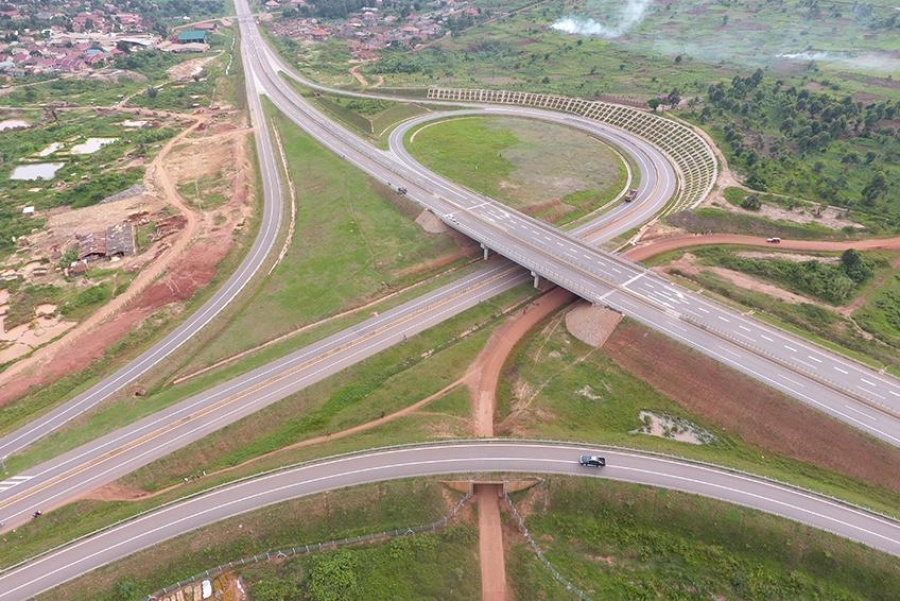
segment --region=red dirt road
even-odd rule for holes
[[[735,245],[767,247],[776,250],[792,250],[840,252],[852,248],[859,250],[900,250],[900,238],[873,239],[841,242],[835,241],[783,240],[779,244],[768,243],[765,238],[726,234],[714,234],[712,235],[687,235],[655,239],[628,250],[623,254],[631,260],[640,261],[672,250],[707,245]]]
[[[478,505],[479,529],[479,556],[481,568],[482,601],[506,601],[508,596],[507,592],[504,553],[500,513],[499,495],[501,491],[501,484],[475,484],[475,495]]]
[[[546,317],[574,300],[575,296],[566,290],[559,288],[555,288],[508,318],[492,335],[473,363],[465,378],[469,386],[473,408],[473,429],[475,435],[489,437],[494,435],[494,417],[496,402],[496,390],[504,363],[518,341],[535,325]]]

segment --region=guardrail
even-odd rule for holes
[[[611,125],[648,140],[668,155],[680,173],[681,185],[668,212],[692,208],[698,205],[711,191],[719,172],[716,157],[706,140],[686,125],[658,115],[623,105],[556,95],[502,90],[431,87],[428,92],[428,100],[509,104],[542,108],[570,113]]]

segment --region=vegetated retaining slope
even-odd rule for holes
[[[537,107],[573,113],[583,117],[609,124],[646,139],[667,153],[681,173],[681,185],[669,212],[691,208],[700,203],[711,190],[717,176],[717,162],[713,150],[702,137],[690,128],[675,121],[629,107],[600,101],[592,101],[555,95],[499,90],[447,88],[431,87],[428,91],[428,100],[439,100],[509,104]]]

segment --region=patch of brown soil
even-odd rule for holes
[[[428,273],[445,267],[458,260],[473,255],[469,250],[460,249],[454,252],[443,255],[430,260],[423,261],[394,272],[394,276],[399,279],[421,274]]]
[[[90,500],[111,501],[130,500],[128,501],[140,500],[149,497],[150,493],[141,489],[128,486],[115,482],[105,485],[88,493],[83,499]]]
[[[252,130],[231,125],[211,131],[203,138],[188,138],[210,122],[199,119],[165,145],[149,167],[144,182],[152,194],[181,212],[174,218],[184,229],[149,251],[150,258],[138,257],[145,265],[128,289],[56,342],[40,349],[31,356],[0,373],[0,405],[20,397],[30,390],[87,367],[104,356],[106,349],[137,327],[154,311],[172,303],[183,302],[211,280],[218,264],[232,247],[234,230],[244,222],[250,209],[247,202],[251,186],[244,140]],[[200,214],[187,206],[177,191],[176,181],[197,175],[185,168],[227,169],[229,182],[228,201],[215,212]],[[170,155],[179,147],[177,154],[182,155],[180,145],[190,149],[191,162],[180,156],[175,161]],[[77,343],[78,353],[66,352],[74,348]]]
[[[361,65],[356,65],[349,70],[349,72],[362,86],[367,87],[369,86],[369,82],[365,78],[358,70],[363,66]]]
[[[476,484],[474,495],[478,504],[479,538],[479,558],[481,570],[482,601],[506,601],[507,597],[503,536],[501,526],[499,496],[502,484]]]
[[[117,314],[103,323],[92,328],[89,336],[84,336],[78,340],[78,353],[60,353],[37,372],[22,374],[5,383],[0,391],[0,405],[20,397],[35,388],[56,380],[70,373],[84,369],[103,358],[108,348],[138,327],[150,314],[168,304],[187,300],[196,291],[207,284],[212,277],[218,264],[230,248],[230,244],[225,240],[196,244],[178,265],[163,279],[144,290]]]
[[[502,368],[509,354],[517,343],[531,328],[553,312],[571,302],[575,298],[573,294],[561,288],[554,288],[510,317],[494,332],[481,352],[476,358],[465,377],[470,390],[473,407],[473,428],[475,436],[492,436],[494,432],[494,416],[496,401],[496,390]]]
[[[675,342],[629,322],[620,326],[605,344],[609,357],[622,368],[642,379],[689,411],[752,445],[893,491],[900,492],[900,480],[896,476],[896,467],[900,462],[900,449],[889,447],[813,409],[793,400]]]
[[[107,346],[118,339],[105,339],[111,332],[119,332],[120,337],[125,335],[131,327],[142,320],[147,314],[134,315],[124,330],[112,322],[118,321],[110,317],[121,311],[128,312],[128,307],[149,285],[168,269],[177,257],[185,252],[192,238],[197,232],[199,221],[195,213],[184,204],[162,166],[166,157],[179,142],[201,124],[196,120],[193,125],[168,142],[153,161],[145,177],[145,185],[153,189],[158,189],[165,200],[179,210],[186,220],[184,231],[173,244],[135,278],[129,288],[53,344],[40,349],[30,357],[13,365],[0,373],[0,405],[17,398],[36,385],[53,381],[75,369],[82,369],[101,356],[100,349],[93,349],[96,340],[104,338]],[[79,352],[63,352],[74,348],[77,341]],[[90,353],[90,360],[82,359],[86,353]],[[193,259],[189,258],[181,266],[191,263]],[[94,336],[102,328],[103,334]]]

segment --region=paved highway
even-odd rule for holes
[[[505,261],[488,263],[476,272],[459,281],[247,374],[243,375],[158,413],[28,470],[0,485],[0,521],[10,530],[28,519],[37,508],[45,511],[63,504],[90,490],[112,481],[202,437],[379,351],[409,335],[416,333],[527,280],[527,273]],[[651,145],[612,132],[609,137],[631,156],[642,172],[640,194],[627,211],[621,206],[581,226],[575,232],[599,240],[617,235],[648,219],[662,208],[675,189],[675,176],[667,159]],[[575,124],[596,135],[607,135],[595,129],[596,123],[583,120]]]
[[[599,250],[556,229],[438,177],[413,160],[401,146],[404,132],[429,117],[422,117],[392,133],[391,152],[378,151],[317,113],[282,80],[264,44],[252,31],[244,39],[257,50],[250,69],[273,102],[296,123],[338,153],[381,180],[408,188],[410,197],[432,210],[451,226],[528,269],[594,303],[612,307],[815,408],[894,445],[900,445],[900,384],[897,380],[697,295],[631,262]],[[573,116],[526,108],[492,107],[485,109],[494,114],[517,115],[597,128],[598,135],[606,135],[611,127]],[[665,188],[666,180],[650,184],[653,189]]]
[[[371,356],[529,279],[526,272],[506,261],[498,260],[472,278],[449,284],[268,364],[187,399],[24,472],[16,483],[0,493],[0,530],[10,530],[27,521],[35,510],[45,511],[64,504],[98,487],[122,477],[203,437]]]
[[[0,601],[19,601],[46,591],[87,572],[174,537],[230,517],[290,499],[356,485],[403,478],[455,474],[498,473],[552,474],[605,478],[689,492],[764,511],[843,536],[896,556],[900,556],[900,523],[810,493],[743,474],[647,454],[610,449],[536,443],[475,441],[380,450],[351,456],[328,459],[218,488],[201,496],[172,504],[43,556],[0,575]],[[594,452],[606,456],[608,466],[599,469],[580,466],[576,460],[582,452]],[[590,500],[585,501],[585,511],[591,511]]]
[[[72,399],[26,425],[0,438],[0,460],[20,450],[101,403],[162,361],[191,338],[214,318],[237,296],[266,260],[278,236],[283,212],[282,191],[279,173],[268,129],[259,125],[265,123],[259,98],[259,92],[252,77],[247,77],[247,95],[252,122],[256,125],[257,146],[263,190],[263,210],[259,233],[248,254],[235,272],[207,302],[171,333],[129,364]]]
[[[202,407],[198,405],[179,407],[194,417],[200,412],[203,419],[190,419],[190,426],[178,432],[177,436],[169,436],[176,430],[172,429],[171,414],[167,425],[162,423],[163,416],[153,416],[150,420],[157,420],[150,428],[136,432],[151,440],[147,445],[145,440],[138,445],[117,440],[102,440],[99,445],[89,445],[90,448],[81,449],[62,459],[68,462],[68,471],[64,469],[58,474],[40,474],[40,477],[47,477],[44,481],[34,480],[35,486],[25,486],[17,492],[13,490],[4,501],[4,512],[11,507],[14,513],[12,520],[24,518],[20,510],[23,505],[46,502],[51,505],[77,490],[87,490],[96,486],[104,481],[109,481],[153,459],[156,452],[158,456],[164,455],[175,447],[182,445],[245,414],[237,406],[236,399],[242,399],[246,402],[251,399],[259,399],[259,403],[247,408],[247,412],[258,409],[263,403],[271,402],[285,395],[292,386],[302,386],[302,379],[307,376],[298,376],[298,380],[292,379],[303,370],[297,367],[305,368],[335,360],[335,371],[347,364],[335,358],[338,354],[329,354],[336,349],[327,350],[320,348],[302,358],[298,356],[291,356],[297,362],[292,365],[283,364],[266,366],[270,371],[263,377],[259,374],[257,379],[245,382],[251,388],[232,388],[226,391],[215,389],[219,394],[224,396],[206,398]],[[436,197],[430,199],[434,204],[430,205],[452,225],[461,227],[473,227],[466,222],[465,226],[459,222],[472,220],[477,227],[479,220],[492,223],[501,222],[497,228],[505,233],[509,227],[519,228],[524,225],[526,232],[529,224],[520,222],[518,215],[485,199],[478,199],[469,192],[439,181],[443,188],[434,187],[450,198]],[[415,179],[399,170],[395,161],[409,160],[401,157],[402,153],[384,153],[373,151],[378,160],[372,161],[372,148],[360,148],[355,145],[360,142],[345,134],[343,138],[327,140],[326,144],[330,146],[337,152],[353,153],[349,159],[362,166],[369,162],[369,170],[382,177],[399,177],[398,183],[405,183],[410,186],[422,185],[428,187],[435,183],[427,180],[435,177],[417,166]],[[292,103],[291,99],[282,89],[283,84],[266,77],[265,73],[260,77],[260,71],[250,68],[248,79],[272,96],[276,103]],[[628,303],[635,298],[627,286],[634,281],[626,281],[624,286],[615,283],[594,282],[595,291],[599,289],[603,300],[616,298],[616,302]],[[387,334],[381,344],[388,345],[396,342],[397,331],[392,329],[392,334]],[[771,368],[771,361],[762,360],[760,376],[765,378],[766,368]],[[510,278],[521,282],[522,273],[512,270],[507,272]],[[648,187],[651,191],[659,189],[658,185],[648,183],[642,193],[649,196]],[[415,196],[421,203],[423,196],[429,194],[428,190],[418,189]],[[664,288],[662,295],[664,299],[679,298],[677,293],[667,293]],[[296,108],[288,113],[297,121],[303,118],[296,115]],[[448,205],[441,206],[441,202],[447,203],[453,211],[447,212],[440,211]],[[658,304],[648,303],[656,313],[660,313]],[[489,246],[496,248],[490,238],[484,237]],[[474,218],[466,213],[473,213],[484,207]],[[321,365],[320,373],[324,374],[328,366]],[[543,235],[541,231],[533,229],[531,233],[538,235]],[[661,311],[663,315],[673,317],[668,311]],[[235,381],[221,386],[235,386]],[[113,438],[124,433],[120,432],[109,436]],[[403,321],[403,317],[392,316],[396,320]],[[77,476],[72,473],[71,469],[78,470]],[[369,352],[355,349],[352,354],[359,352]],[[98,454],[87,457],[86,452]],[[476,204],[465,204],[474,199]],[[496,291],[487,291],[488,297]],[[390,335],[394,335],[394,341],[390,341]],[[265,392],[261,391],[265,380]],[[606,302],[613,306],[617,305],[613,302]],[[712,339],[722,338],[720,334]],[[134,434],[134,428],[127,429]],[[30,489],[24,496],[25,488]],[[416,183],[407,182],[408,178]],[[459,214],[450,214],[459,210]],[[822,384],[814,380],[813,384]],[[380,327],[388,327],[385,323]],[[662,331],[669,331],[662,327]]]
[[[394,331],[393,342],[411,314],[417,314],[415,323],[404,331],[412,333],[464,309],[467,304],[443,302],[442,296],[479,286],[481,299],[509,288],[523,276],[517,273],[487,289],[481,285],[495,274],[488,268],[466,280],[404,307],[328,340],[181,403],[175,407],[130,426],[19,475],[0,492],[0,518],[9,528],[25,519],[35,508],[47,509],[112,480],[271,403],[392,343],[390,337],[367,338],[357,335],[367,327],[379,332]],[[615,265],[634,270],[631,264],[611,261],[608,265],[595,254],[591,260],[626,282],[619,287],[595,281],[592,291],[603,302],[617,308],[686,343],[807,402],[846,419],[889,439],[892,435],[877,421],[878,413],[865,413],[867,406],[851,407],[844,395],[821,382],[798,375],[790,368],[754,353],[741,353],[745,349],[728,339],[689,322],[667,304],[688,304],[698,314],[722,309],[693,294],[677,290],[648,272],[625,273]],[[483,199],[439,181],[425,183],[446,197],[458,197],[458,215],[442,215],[455,226],[472,209],[481,211],[489,221],[500,222],[505,231],[521,226],[510,212]],[[673,178],[665,175],[666,162],[650,153],[640,160],[663,161],[646,168],[642,194],[660,203],[670,194]],[[654,304],[633,293],[628,285],[645,277],[644,292],[661,298]],[[525,222],[525,235],[537,238],[546,234]],[[621,215],[607,217],[616,221],[613,230],[631,226]],[[498,108],[497,112],[525,115],[536,111]],[[347,350],[351,359],[336,360],[335,347]],[[347,348],[342,346],[349,336],[357,336],[357,344]],[[398,148],[400,160],[411,160]],[[318,369],[321,364],[330,362],[329,369]],[[434,177],[423,171],[418,177]]]

